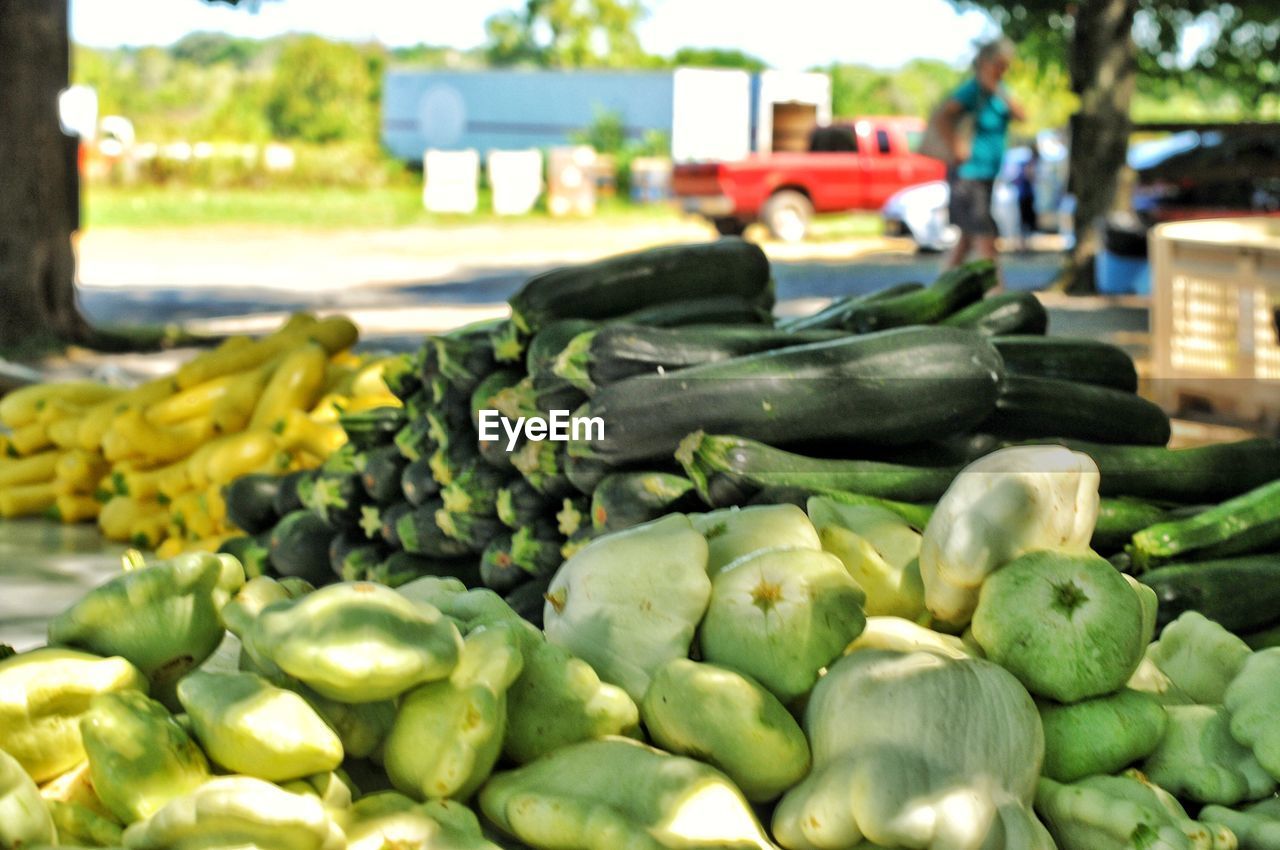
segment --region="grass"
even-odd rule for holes
[[[336,188],[209,189],[192,187],[118,187],[91,185],[85,187],[83,212],[86,228],[206,227],[224,225],[256,225],[307,228],[357,228],[380,229],[424,225],[448,227],[512,221],[554,221],[541,207],[524,216],[499,217],[492,213],[488,190],[480,191],[478,212],[467,215],[427,213],[422,207],[421,187],[411,185],[364,189]],[[597,207],[597,216],[622,223],[679,219],[680,213],[669,205],[633,205],[616,198],[604,198]]]

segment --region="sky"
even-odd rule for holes
[[[958,13],[948,0],[734,0],[646,0],[650,15],[637,28],[641,43],[651,53],[669,55],[682,46],[739,48],[785,70],[797,70],[836,61],[894,68],[913,58],[936,58],[955,64],[969,61],[975,41],[993,34],[993,25],[981,11]],[[194,0],[70,0],[71,32],[74,42],[100,47],[173,43],[187,33],[208,30],[261,38],[292,31],[401,46],[420,42],[463,49],[478,46],[485,40],[484,20],[497,11],[524,7],[522,0],[262,0],[257,12]]]

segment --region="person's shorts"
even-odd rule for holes
[[[949,181],[950,189],[949,214],[951,223],[959,228],[963,234],[972,236],[993,237],[998,235],[997,226],[991,211],[993,186],[993,181],[953,178]]]

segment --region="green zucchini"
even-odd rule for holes
[[[554,374],[552,369],[557,358],[566,345],[575,337],[584,332],[600,326],[597,322],[585,319],[566,319],[552,322],[539,331],[530,341],[527,348],[525,363],[525,370],[537,387],[562,384],[563,380]]]
[[[595,538],[596,533],[588,524],[579,529],[573,536],[564,541],[560,548],[561,561],[566,561],[589,544]]]
[[[549,575],[544,577],[536,577],[524,583],[504,597],[508,605],[519,615],[539,629],[543,628],[543,614],[546,602],[545,596],[553,576]]]
[[[536,387],[531,378],[527,377],[516,384],[500,391],[492,397],[492,406],[504,416],[514,421],[522,417],[543,416],[553,410],[573,410],[586,400],[586,396],[579,389],[564,381],[557,385],[546,384],[541,388]]]
[[[398,524],[403,517],[414,511],[418,507],[405,502],[390,505],[383,508],[374,508],[363,515],[361,527],[365,530],[367,536],[374,537],[369,532],[375,519],[380,520],[379,536],[394,550],[403,550],[404,546],[399,536]]]
[[[413,394],[421,389],[422,381],[420,375],[419,356],[417,352],[399,354],[385,365],[382,372],[383,382],[391,393],[402,401],[407,401]]]
[[[440,446],[427,459],[432,475],[441,488],[451,483],[479,457],[477,444],[469,440],[464,441],[455,441],[447,446]]]
[[[369,578],[392,587],[397,587],[415,579],[427,576],[435,576],[459,579],[470,588],[480,586],[480,580],[477,562],[473,557],[453,558],[433,558],[401,551],[388,555],[377,567],[370,571]]]
[[[404,497],[412,506],[416,506],[439,493],[440,485],[435,480],[432,474],[429,459],[424,457],[409,463],[404,467],[400,479],[401,491]]]
[[[993,344],[1001,355],[1008,374],[1069,380],[1108,387],[1127,392],[1136,392],[1138,387],[1138,375],[1132,358],[1121,348],[1101,341],[1078,338],[1010,335],[993,339]]]
[[[1158,621],[1161,628],[1187,610],[1195,610],[1236,634],[1255,632],[1280,622],[1280,554],[1271,553],[1200,562],[1168,564],[1140,575],[1139,580],[1153,589],[1159,598]]]
[[[426,418],[411,420],[397,432],[393,439],[393,443],[404,458],[410,461],[414,461],[428,456],[437,449],[437,445],[431,435],[430,427]]]
[[[816,458],[781,450],[756,441],[729,435],[712,435],[697,431],[686,437],[676,451],[676,457],[704,501],[712,507],[725,507],[742,503],[760,490],[769,487],[794,487],[843,491],[903,501],[936,501],[948,488],[960,469],[956,466],[922,467],[862,460]]]
[[[1280,441],[1272,438],[1253,438],[1239,441],[1176,449],[1153,446],[1110,445],[1085,441],[1053,438],[1029,441],[1025,444],[1056,443],[1090,455],[1098,466],[1101,474],[1100,493],[1104,496],[1125,496],[1187,504],[1203,504],[1223,501],[1280,478]]]
[[[1149,526],[1170,519],[1175,513],[1168,505],[1129,497],[1101,499],[1098,516],[1090,543],[1091,548],[1106,557],[1123,550],[1133,534]]]
[[[341,563],[340,578],[344,581],[353,581],[376,580],[374,573],[385,558],[390,552],[390,548],[380,541],[370,543],[366,543],[347,552]]]
[[[1239,635],[1254,651],[1276,647],[1280,647],[1280,623],[1257,630],[1249,631]]]
[[[502,390],[517,384],[525,377],[524,373],[515,369],[503,369],[491,373],[481,381],[471,395],[470,404],[471,424],[478,429],[480,420],[480,411],[486,409],[494,409],[493,396]]]
[[[910,325],[930,324],[938,322],[967,306],[982,299],[986,291],[998,284],[995,264],[988,260],[977,260],[944,272],[929,287],[890,298],[864,301],[851,309],[846,317],[844,327],[851,331],[862,334]]]
[[[299,488],[302,483],[311,479],[316,475],[316,471],[312,469],[295,471],[280,477],[277,491],[273,499],[273,511],[278,518],[303,508],[302,502],[299,494]]]
[[[1007,374],[1000,383],[995,413],[978,429],[1017,440],[1050,436],[1135,445],[1166,446],[1172,433],[1168,415],[1157,405],[1135,394],[1105,387],[1064,380]]]
[[[496,517],[451,512],[440,506],[435,513],[435,524],[446,538],[463,546],[466,550],[477,554],[481,553],[492,538],[504,532],[505,529]],[[406,546],[406,551],[412,551]]]
[[[334,575],[330,567],[328,549],[335,532],[325,521],[311,511],[303,509],[285,515],[271,532],[269,539],[270,561],[275,572],[282,576],[289,576],[301,578],[316,586],[333,580]]]
[[[870,293],[842,296],[815,313],[777,321],[777,328],[791,332],[799,332],[815,330],[843,330],[847,325],[850,312],[858,305],[865,303],[884,300],[919,291],[924,289],[924,284],[916,282],[906,282],[884,288]]]
[[[370,540],[362,529],[346,529],[334,534],[330,540],[328,551],[329,563],[334,575],[343,578],[344,574],[344,564],[349,553],[370,544]],[[381,543],[380,538],[377,542]]]
[[[590,508],[591,526],[598,532],[608,532],[620,530],[644,523],[668,513],[699,509],[700,503],[693,482],[682,476],[659,472],[621,472],[606,475],[592,493]]]
[[[1180,558],[1195,559],[1267,551],[1280,547],[1280,479],[1268,483],[1186,518],[1152,525],[1134,534],[1131,543],[1126,549],[1137,572],[1152,568],[1161,562]]]
[[[356,526],[360,519],[362,506],[369,502],[361,482],[361,476],[355,472],[329,472],[322,468],[317,476],[299,485],[299,493],[304,506],[316,514],[333,528],[348,528]]]
[[[938,324],[946,326],[968,328],[995,337],[1013,334],[1044,335],[1048,327],[1048,314],[1038,297],[1033,292],[1007,292],[982,299],[940,320]]]
[[[564,471],[565,477],[573,488],[579,493],[585,495],[591,495],[604,477],[615,470],[607,464],[591,458],[577,457],[566,452],[563,457]]]
[[[896,514],[918,530],[923,531],[934,509],[933,503],[908,503],[834,490],[813,490],[806,488],[784,487],[771,487],[762,490],[746,503],[747,506],[776,504],[793,504],[807,511],[810,500],[816,498],[828,499],[839,504],[880,507]]]
[[[398,448],[392,444],[373,449],[365,453],[360,464],[360,479],[365,492],[372,501],[379,504],[387,504],[402,498],[401,478],[409,462],[402,456]]]
[[[811,440],[837,440],[890,445],[917,443],[968,430],[992,415],[1002,366],[998,355],[985,338],[975,332],[952,328],[912,327],[765,352],[661,375],[638,376],[604,388],[577,412],[577,416],[598,417],[605,423],[604,433],[567,442],[570,455],[599,460],[614,467],[670,459],[682,439],[691,432],[729,433],[775,445]]]
[[[554,320],[569,318],[601,319],[619,316],[653,305],[693,298],[734,295],[753,300],[768,290],[770,282],[769,263],[759,246],[734,237],[713,242],[659,247],[611,257],[599,261],[556,269],[533,277],[509,299],[516,328],[524,335],[534,334]]]
[[[441,496],[446,510],[458,513],[471,513],[489,516],[495,516],[499,488],[511,479],[511,475],[496,469],[477,457],[453,482],[441,489]]]
[[[722,324],[769,325],[773,323],[772,310],[775,304],[775,296],[772,286],[768,285],[759,293],[753,296],[727,295],[683,299],[647,306],[616,318],[634,324],[641,324],[656,327],[676,327],[694,324],[714,323]]]
[[[598,388],[638,375],[675,371],[707,363],[720,362],[744,355],[786,347],[841,338],[847,334],[839,330],[786,331],[763,327],[724,325],[695,325],[677,328],[656,328],[625,324],[611,324],[579,334],[564,348],[554,364],[554,373],[589,395]]]
[[[407,552],[434,558],[448,558],[462,556],[473,549],[466,545],[451,534],[446,534],[438,521],[444,513],[442,502],[437,498],[412,509],[396,520],[395,530],[401,549]]]
[[[386,406],[358,412],[339,414],[338,420],[346,433],[350,443],[360,450],[364,450],[391,443],[399,430],[404,427],[408,420],[404,407]]]
[[[497,516],[502,523],[512,530],[518,529],[552,513],[552,501],[542,494],[522,477],[508,482],[499,488],[496,509]]]
[[[267,474],[248,474],[234,480],[224,488],[223,493],[228,520],[236,527],[250,535],[269,530],[278,520],[280,515],[275,511],[275,502],[283,478]]]
[[[562,562],[560,548],[565,539],[546,523],[534,523],[517,530],[512,536],[510,552],[515,565],[530,575],[539,576],[548,576],[555,571]]]
[[[242,566],[248,579],[267,575],[270,569],[270,551],[268,547],[269,535],[259,534],[257,535],[240,535],[228,538],[222,542],[217,551],[221,553],[229,554],[236,558]]]
[[[575,489],[564,472],[565,442],[541,441],[529,441],[516,452],[511,455],[512,464],[537,491],[552,499],[562,498],[571,494]]]
[[[479,568],[481,583],[486,587],[500,594],[504,594],[513,590],[529,578],[529,574],[515,564],[511,554],[512,538],[509,533],[500,533],[492,538],[485,547],[481,555]]]

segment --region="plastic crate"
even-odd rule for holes
[[[1244,218],[1169,223],[1154,228],[1151,235],[1153,356],[1152,361],[1152,390],[1157,402],[1174,414],[1195,406],[1242,422],[1280,424],[1280,344],[1277,340],[1280,304],[1280,218]]]

